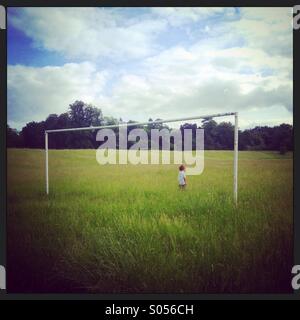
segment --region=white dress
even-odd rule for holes
[[[185,185],[185,179],[184,179],[186,175],[185,172],[186,171],[179,171],[178,178],[179,185]]]

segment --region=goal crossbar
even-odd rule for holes
[[[139,122],[123,123],[111,125],[95,126],[84,127],[72,128],[59,129],[45,130],[45,133],[60,132],[75,131],[90,130],[94,130],[110,128],[122,127],[127,126],[127,127],[132,126],[140,126],[152,124],[158,124],[174,122],[193,120],[202,119],[210,119],[216,117],[235,115],[235,113],[231,112],[232,113],[215,114],[211,115],[197,116],[184,118],[180,118],[163,120],[159,120],[144,122]]]
[[[83,127],[73,128],[57,129],[45,130],[45,153],[46,157],[45,161],[46,171],[46,193],[49,194],[49,183],[48,160],[48,134],[51,133],[59,132],[78,131],[95,130],[122,127],[141,126],[166,123],[175,122],[194,120],[205,119],[210,119],[218,117],[229,116],[235,116],[234,129],[234,149],[233,188],[233,195],[234,201],[237,205],[238,183],[238,112],[229,112],[227,113],[223,113],[208,115],[179,118],[162,120],[158,120],[145,122],[139,122],[123,123],[111,125],[95,126]]]

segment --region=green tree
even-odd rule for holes
[[[76,101],[69,105],[69,112],[70,122],[72,125],[72,127],[81,127],[100,126],[103,122],[103,117],[101,109],[97,108],[90,104],[86,104],[82,101]],[[74,149],[75,148],[93,148],[97,146],[96,137],[96,132],[86,131],[80,131],[78,132],[73,132],[69,137],[68,143],[72,145]]]
[[[11,129],[9,125],[7,125],[6,142],[8,148],[16,148],[23,147],[23,141],[22,137],[16,129]]]

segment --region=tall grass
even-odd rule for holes
[[[233,153],[222,151],[205,151],[205,168],[202,175],[188,177],[188,187],[186,191],[177,190],[177,165],[97,165],[94,150],[50,150],[50,196],[45,196],[44,155],[43,150],[18,150],[10,149],[8,156],[8,291],[13,292],[94,292],[170,293],[259,292],[290,292],[290,270],[292,263],[293,216],[292,211],[292,154],[283,156],[272,152],[239,152],[239,205],[235,207],[232,200]]]

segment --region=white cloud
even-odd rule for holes
[[[240,35],[245,39],[247,47],[258,49],[261,48],[270,55],[278,55],[292,57],[292,42],[293,32],[292,25],[293,15],[292,8],[288,7],[265,7],[263,8],[241,8],[241,19],[230,23],[233,31]]]
[[[78,64],[72,63],[59,67],[41,67],[43,68],[20,66],[8,66],[8,117],[12,123],[18,124],[18,129],[27,122],[44,120],[51,113],[55,113],[59,114],[67,111],[68,105],[76,100],[91,101],[99,100],[103,94],[103,90],[108,76],[106,71],[98,72],[91,63],[86,62]]]
[[[149,19],[139,20],[127,18],[127,19],[116,11],[108,9],[97,8],[22,8],[17,10],[17,14],[10,14],[8,23],[21,30],[28,36],[34,40],[35,46],[43,48],[50,51],[55,51],[60,53],[71,59],[77,58],[94,60],[100,57],[129,58],[134,58],[143,57],[151,53],[155,48],[152,40],[158,32],[166,28],[166,23],[161,19]]]
[[[265,51],[258,49],[241,48],[237,47],[225,49],[221,49],[217,47],[202,45],[198,43],[188,48],[177,46],[163,51],[156,55],[145,60],[143,66],[137,75],[125,75],[120,81],[116,83],[109,103],[112,109],[117,106],[119,114],[123,117],[132,113],[137,119],[142,120],[149,117],[156,117],[165,118],[177,116],[181,117],[185,115],[206,114],[218,112],[235,111],[246,112],[251,111],[256,114],[257,108],[261,109],[260,119],[265,122],[274,110],[284,115],[285,119],[292,116],[292,94],[291,61],[288,57],[268,56]],[[264,75],[266,69],[272,73]]]
[[[125,72],[111,84],[111,93],[108,95],[104,85],[109,82],[109,75],[107,71],[98,72],[95,66],[90,63],[76,64],[68,64],[61,67],[52,67],[36,68],[20,66],[10,66],[8,70],[9,108],[9,117],[12,121],[16,121],[14,114],[26,106],[24,121],[44,119],[49,113],[58,113],[65,112],[69,104],[78,98],[101,107],[105,115],[121,117],[125,120],[133,119],[142,121],[149,118],[168,118],[233,111],[247,112],[251,111],[255,114],[260,110],[260,120],[270,123],[268,117],[276,110],[286,118],[292,110],[292,81],[286,76],[285,67],[289,64],[283,60],[277,61],[274,57],[269,60],[267,65],[273,70],[277,64],[276,75],[263,76],[259,70],[266,66],[256,51],[244,49],[205,50],[200,50],[199,45],[188,49],[181,47],[175,47],[162,52],[158,55],[145,60],[138,72],[134,73]],[[239,71],[247,65],[254,69],[250,74]],[[253,119],[247,115],[247,120],[241,122],[246,128]],[[217,58],[227,59],[225,63],[220,64]]]
[[[215,15],[222,15],[222,19],[233,17],[235,10],[234,8],[210,7],[155,7],[157,8],[152,8],[152,12],[157,15],[167,20],[170,25],[175,26],[181,26],[193,22],[197,22],[204,19],[207,19]]]
[[[11,123],[19,123],[19,127],[32,120],[43,120],[48,114],[65,112],[69,104],[78,99],[100,106],[106,116],[143,121],[149,118],[171,118],[231,111],[239,111],[241,115],[241,127],[247,127],[256,123],[267,124],[285,122],[292,122],[292,51],[289,8],[243,8],[237,16],[233,8],[152,8],[152,14],[134,15],[126,18],[120,11],[103,9],[69,9],[53,8],[49,10],[30,8],[11,19],[12,23],[19,28],[23,28],[25,23],[29,25],[25,32],[34,39],[35,43],[47,49],[60,52],[68,57],[80,57],[91,62],[65,64],[60,67],[42,67],[8,66],[8,115]],[[187,27],[192,31],[188,42],[177,41],[175,45],[166,46],[155,37],[162,31],[168,32],[168,25],[174,27]],[[120,63],[104,71],[97,66],[98,57],[109,56],[113,62]],[[214,15],[220,15],[220,19],[212,23],[208,18]],[[127,64],[129,58],[139,58],[132,62]],[[196,22],[201,22],[200,26],[193,28]],[[121,65],[119,59],[125,59]],[[198,36],[203,31],[205,36]]]
[[[124,79],[117,86],[110,100],[111,108],[117,107],[118,114],[124,117],[131,115],[140,120],[150,117],[169,118],[191,116],[198,114],[210,114],[218,112],[238,111],[243,112],[252,111],[255,113],[260,113],[260,120],[262,115],[270,115],[273,111],[272,107],[279,107],[286,110],[285,115],[287,116],[292,108],[292,99],[290,87],[281,86],[275,89],[269,90],[259,86],[245,94],[237,81],[224,80],[217,78],[211,78],[211,80],[203,83],[193,84],[189,85],[190,81],[186,82],[182,81],[181,85],[177,84],[182,90],[176,90],[176,86],[171,83],[165,84],[161,83],[151,84],[152,79],[148,79],[142,78],[142,79],[129,82]]]

